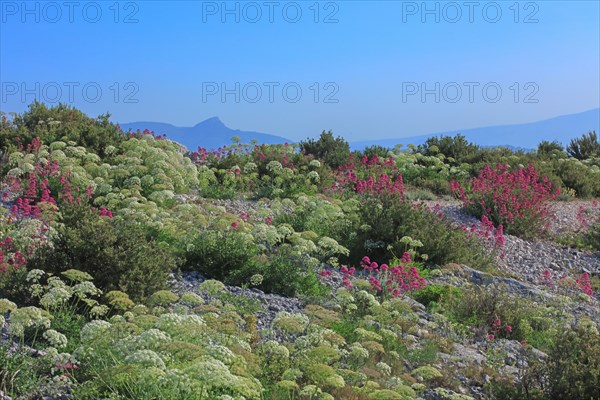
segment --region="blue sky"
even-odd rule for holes
[[[472,1],[416,1],[260,1],[252,2],[74,1],[68,6],[62,1],[0,1],[0,110],[22,112],[35,97],[47,102],[61,100],[94,115],[109,111],[115,121],[128,122],[143,120],[166,122],[186,127],[217,115],[231,128],[277,134],[296,140],[330,129],[350,140],[398,137],[464,128],[535,121],[600,107],[600,2],[596,1]]]

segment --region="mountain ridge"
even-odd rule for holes
[[[600,107],[582,112],[557,116],[547,119],[524,123],[496,125],[472,128],[449,130],[441,132],[393,138],[350,141],[351,150],[361,150],[368,146],[379,145],[392,148],[397,144],[423,144],[429,137],[442,136],[453,136],[460,133],[470,141],[484,147],[499,146],[505,146],[517,149],[534,149],[543,140],[556,140],[565,145],[572,139],[590,131],[600,132]],[[166,122],[142,121],[119,124],[124,131],[148,129],[158,135],[166,134],[167,138],[183,145],[193,151],[200,146],[209,149],[214,149],[231,144],[232,136],[239,136],[242,143],[250,143],[254,138],[258,143],[271,144],[293,143],[296,141],[277,135],[229,128],[218,116],[214,116],[189,127],[179,127]]]
[[[594,130],[600,133],[600,107],[577,113],[563,115],[527,123],[495,125],[482,127],[451,130],[441,132],[395,138],[364,141],[354,141],[350,143],[352,150],[360,150],[371,145],[381,145],[387,147],[392,147],[399,143],[420,145],[424,143],[429,137],[442,136],[453,136],[460,133],[470,141],[484,147],[497,146],[504,146],[521,149],[534,149],[543,140],[556,140],[565,145],[572,139]],[[536,134],[535,131],[543,131]]]

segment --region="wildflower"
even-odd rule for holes
[[[48,309],[58,307],[67,302],[72,296],[72,291],[64,287],[58,286],[56,287],[52,287],[44,294],[40,300],[41,305]]]
[[[125,359],[126,362],[134,364],[139,364],[145,367],[154,367],[163,370],[165,369],[165,364],[161,357],[155,352],[151,350],[138,350],[133,353],[127,356]]]
[[[52,329],[48,329],[50,330],[45,331],[43,335],[43,338],[48,341],[50,345],[56,348],[61,348],[66,347],[68,341],[66,336]]]
[[[17,305],[13,302],[7,299],[3,298],[4,299],[0,299],[0,314],[11,312],[17,309]]]
[[[96,305],[91,308],[90,312],[90,316],[96,318],[101,317],[107,314],[109,310],[107,306],[105,305]]]
[[[80,282],[89,281],[93,280],[93,277],[89,274],[85,272],[74,269],[70,269],[60,273],[68,279],[75,282]]]
[[[317,171],[311,171],[307,174],[307,178],[311,180],[312,182],[317,183],[320,181],[320,177]]]
[[[73,371],[78,369],[78,362],[71,354],[67,353],[61,353],[55,355],[53,361],[54,367],[51,369],[52,373],[61,372],[64,374],[68,374],[68,371]]]
[[[77,297],[81,299],[85,298],[89,295],[90,296],[96,296],[101,294],[101,290],[96,287],[92,282],[88,281],[83,281],[73,286],[73,292]]]
[[[320,168],[321,166],[321,164],[319,160],[312,160],[309,162],[309,166],[313,168]]]
[[[110,322],[101,320],[93,320],[82,327],[80,334],[80,338],[82,342],[90,342],[100,337],[106,333],[111,326],[112,326]]]
[[[376,369],[384,375],[387,376],[391,375],[391,367],[387,364],[383,362],[378,362],[376,365]]]
[[[148,330],[141,333],[135,340],[136,345],[141,348],[148,349],[153,349],[157,348],[161,345],[170,342],[171,338],[165,333],[158,329],[153,328]]]
[[[591,297],[594,295],[589,276],[590,275],[586,272],[582,273],[582,274],[580,278],[576,279],[576,283],[579,288],[580,288],[582,292]]]
[[[255,274],[250,277],[250,282],[252,286],[259,286],[262,284],[263,280],[263,276],[260,274]]]
[[[28,272],[27,278],[26,276],[26,281],[29,282],[37,283],[45,274],[45,272],[41,270],[37,269],[33,269]]]
[[[46,311],[36,307],[32,306],[28,307],[19,308],[11,312],[11,323],[9,327],[9,332],[15,336],[22,336],[25,328],[34,327],[40,327],[48,329],[50,326],[52,316]]]
[[[325,278],[328,278],[332,275],[332,271],[323,269],[319,273],[320,275]]]

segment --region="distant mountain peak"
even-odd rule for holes
[[[130,129],[134,131],[138,129],[143,130],[147,128],[157,134],[166,134],[167,138],[172,140],[185,146],[189,149],[196,149],[200,146],[210,149],[215,149],[232,143],[231,139],[235,136],[240,136],[242,143],[249,143],[255,139],[260,143],[266,143],[273,144],[290,142],[290,140],[279,136],[262,133],[229,128],[221,121],[219,117],[215,116],[200,122],[192,127],[176,127],[172,125],[158,122],[142,122],[122,123],[121,128],[125,130]]]
[[[202,121],[195,125],[195,127],[201,126],[220,127],[226,127],[224,123],[222,122],[218,116],[215,116]]]

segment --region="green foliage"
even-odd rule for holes
[[[585,246],[590,248],[596,251],[600,251],[600,221],[591,226],[587,232],[583,235],[583,239]]]
[[[551,342],[551,337],[557,330],[556,326],[559,322],[566,320],[562,312],[552,307],[545,307],[539,306],[534,303],[509,294],[504,287],[487,287],[469,286],[461,291],[452,293],[444,304],[444,313],[452,321],[472,327],[472,331],[476,336],[485,337],[496,319],[500,320],[503,326],[508,325],[512,327],[512,332],[504,331],[500,333],[503,337],[515,340],[524,340],[535,347],[543,350],[547,348]]]
[[[562,154],[565,150],[562,144],[555,140],[551,142],[546,140],[544,140],[538,144],[537,155],[541,157],[547,157],[553,154]]]
[[[481,150],[479,146],[470,142],[461,134],[458,134],[453,137],[449,136],[443,136],[439,138],[437,136],[431,137],[426,140],[425,144],[418,147],[417,151],[427,156],[434,156],[439,153],[443,154],[446,158],[453,158],[457,164],[466,163],[472,163],[480,161],[482,158]]]
[[[13,353],[9,348],[8,343],[2,343],[0,346],[0,392],[7,396],[14,398],[36,394],[46,379],[42,371],[48,365],[42,360],[33,358],[26,354],[22,353]]]
[[[232,273],[247,264],[251,258],[258,254],[258,249],[246,236],[234,230],[225,231],[207,230],[200,233],[188,247],[186,254],[186,263],[184,268],[197,271],[215,279],[223,280],[229,278]]]
[[[534,400],[567,399],[593,399],[600,398],[600,336],[595,328],[591,329],[581,324],[571,329],[560,329],[554,337],[546,359],[541,360],[533,354],[529,354],[529,366],[522,369],[520,379],[518,383],[502,381],[493,382],[490,388],[491,398],[497,400]]]
[[[369,198],[360,210],[362,225],[359,231],[349,247],[351,251],[350,259],[358,261],[365,255],[369,255],[372,259],[389,260],[409,249],[401,239],[407,236],[420,241],[423,246],[418,249],[418,253],[422,255],[426,254],[430,263],[442,265],[452,262],[467,264],[475,268],[485,268],[492,264],[492,259],[477,239],[469,237],[464,231],[451,225],[448,221],[427,209],[424,205],[416,206],[407,201],[395,201],[391,199],[385,202],[385,206],[378,200]]]
[[[11,178],[26,184],[35,168],[56,161],[75,194],[91,185],[93,206],[109,208],[101,218],[92,205],[60,199],[58,179],[50,178],[50,194],[59,200],[57,208],[44,214],[44,219],[4,217],[0,219],[1,240],[11,236],[16,248],[27,254],[28,267],[0,274],[0,304],[0,325],[12,338],[48,354],[38,358],[0,346],[0,390],[14,398],[52,397],[69,392],[76,398],[228,400],[237,399],[411,399],[426,388],[448,398],[469,398],[434,386],[458,387],[459,383],[441,368],[452,348],[451,339],[472,333],[482,339],[497,318],[513,328],[502,337],[524,341],[550,354],[549,362],[536,363],[532,357],[525,383],[543,398],[585,398],[595,394],[598,354],[595,326],[588,322],[586,334],[560,335],[569,318],[556,308],[485,289],[453,288],[457,278],[442,270],[422,268],[456,262],[483,269],[493,262],[479,242],[423,206],[417,206],[410,200],[435,198],[448,193],[450,179],[464,181],[486,163],[504,162],[514,166],[531,162],[557,186],[569,188],[580,197],[600,194],[600,160],[592,157],[582,161],[567,157],[555,143],[541,143],[537,153],[516,152],[505,148],[481,149],[461,136],[432,139],[418,151],[411,145],[406,152],[373,146],[350,156],[348,143],[328,132],[301,145],[250,146],[237,143],[218,153],[185,154],[177,144],[142,133],[124,135],[104,116],[94,119],[66,106],[48,108],[36,103],[25,114],[0,123],[0,145],[8,152],[4,166]],[[388,299],[368,293],[372,286],[357,273],[351,288],[331,289],[338,276],[319,276],[318,271],[356,265],[365,254],[382,262],[408,251],[423,277],[439,276],[444,285],[430,285],[410,295],[428,307],[430,319],[404,298]],[[358,164],[359,179],[377,178],[379,171],[403,176],[408,192],[404,199],[334,192],[335,168],[353,161]],[[303,313],[278,312],[274,319],[262,318],[263,304],[250,294],[250,287],[291,296],[300,294],[306,306]],[[179,265],[212,278],[186,293],[163,290],[168,274]],[[590,248],[598,245],[600,228],[593,227],[586,238]],[[369,170],[366,166],[373,157],[386,157],[385,167]],[[225,283],[241,286],[241,293],[226,289]],[[19,193],[10,193],[4,207],[9,207]],[[20,145],[36,144],[35,149],[16,151]],[[91,279],[108,292],[103,296],[92,284]],[[237,201],[214,201],[205,197],[230,198]],[[256,201],[238,200],[263,196],[268,198]]]
[[[148,296],[164,286],[167,274],[176,267],[175,258],[168,252],[162,249],[153,238],[148,236],[146,229],[133,221],[113,219],[101,217],[86,205],[75,203],[62,210],[61,225],[57,226],[58,236],[51,247],[45,247],[31,260],[30,265],[45,271],[58,273],[73,268],[86,272],[93,276],[97,285],[106,290],[120,289],[137,299]]]
[[[36,137],[40,138],[44,144],[49,144],[56,141],[72,141],[101,156],[105,155],[108,146],[116,146],[125,140],[125,136],[120,129],[109,121],[110,115],[106,114],[101,115],[95,119],[87,116],[82,112],[71,106],[65,104],[61,104],[48,108],[45,104],[34,101],[23,114],[15,115],[10,124],[0,124],[0,147],[4,149],[13,148],[19,143],[26,147]]]
[[[323,161],[332,168],[336,168],[347,163],[348,158],[350,154],[350,145],[341,137],[334,138],[332,131],[323,131],[318,140],[310,139],[300,142],[300,149],[302,153],[313,155],[314,157]]]
[[[598,142],[597,133],[594,131],[583,135],[580,138],[572,139],[566,149],[569,156],[576,158],[580,160],[584,160],[594,156],[600,157],[600,142]]]
[[[452,296],[456,297],[460,297],[460,289],[447,285],[441,285],[429,284],[422,289],[411,292],[411,297],[425,306],[429,309],[434,309],[439,306],[439,304]]]
[[[553,159],[550,169],[547,165],[542,167],[542,171],[550,176],[556,176],[562,187],[575,190],[576,196],[582,198],[596,197],[600,195],[600,170],[595,166],[585,162],[580,161],[574,158],[565,159],[565,158]]]
[[[380,145],[373,145],[366,147],[363,151],[358,153],[359,157],[356,158],[359,158],[365,156],[371,159],[376,155],[381,158],[386,158],[391,150],[391,149],[388,148]]]

